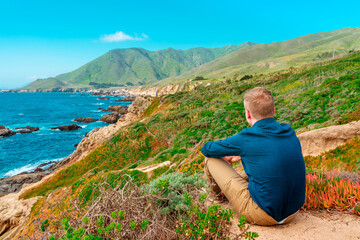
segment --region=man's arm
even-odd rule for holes
[[[242,155],[242,150],[239,145],[232,144],[235,143],[240,143],[241,139],[239,135],[236,135],[223,140],[213,141],[211,141],[207,142],[202,148],[201,150],[203,154],[207,157],[211,157],[220,158],[226,156],[238,156]]]
[[[231,165],[233,163],[235,163],[241,161],[241,157],[239,156],[226,156],[222,157],[222,159],[229,163]]]

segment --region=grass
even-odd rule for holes
[[[205,141],[221,139],[236,134],[248,125],[244,117],[243,94],[247,89],[260,85],[269,88],[275,96],[277,112],[276,119],[281,122],[288,122],[296,131],[302,131],[312,124],[318,127],[337,124],[344,120],[344,116],[348,115],[357,110],[359,106],[358,100],[360,96],[360,73],[359,68],[350,68],[347,66],[360,66],[360,53],[345,58],[298,69],[294,68],[268,75],[254,77],[243,81],[235,80],[226,81],[220,84],[214,84],[209,86],[199,85],[196,90],[187,92],[180,92],[154,99],[151,105],[143,112],[143,120],[126,129],[122,129],[112,140],[100,146],[82,160],[58,172],[55,176],[34,188],[24,193],[22,197],[27,198],[39,195],[43,196],[57,188],[71,185],[87,172],[96,167],[102,170],[119,170],[127,167],[135,163],[141,164],[150,158],[155,162],[169,161],[180,164],[185,158],[189,164],[186,170],[191,170],[190,165],[199,170],[191,161],[195,160],[199,166],[202,162],[204,157],[195,153]],[[185,170],[183,165],[179,167]]]
[[[289,123],[298,132],[321,127],[345,123],[350,120],[357,120],[360,95],[360,52],[347,57],[297,68],[290,68],[286,70],[265,75],[256,75],[252,78],[241,80],[242,76],[234,79],[219,79],[208,86],[203,83],[192,90],[154,98],[151,106],[144,111],[140,121],[134,123],[126,129],[122,129],[109,141],[101,145],[83,159],[56,173],[50,178],[35,187],[24,192],[21,198],[28,198],[36,196],[48,196],[36,206],[43,211],[32,211],[31,216],[32,221],[43,220],[52,215],[61,216],[62,213],[73,214],[72,201],[79,201],[84,204],[91,203],[96,190],[94,186],[105,179],[109,179],[109,184],[117,185],[116,178],[127,174],[139,177],[139,183],[149,181],[143,173],[128,169],[145,164],[170,161],[172,168],[166,167],[157,171],[152,179],[172,171],[187,172],[194,174],[203,170],[202,164],[204,157],[199,150],[206,141],[221,139],[235,134],[248,127],[244,116],[243,97],[245,91],[256,86],[264,86],[271,90],[275,96],[277,112],[276,120]],[[354,139],[343,146],[317,157],[306,157],[307,177],[307,199],[303,209],[350,209],[355,212],[359,200],[357,183],[350,178],[345,178],[346,174],[357,174],[359,166],[360,139]],[[328,174],[337,169],[341,174]]]
[[[307,156],[304,158],[305,162],[307,168],[314,170],[320,171],[327,171],[336,169],[342,171],[351,172],[355,171],[360,171],[360,138],[354,138],[345,144],[327,152],[315,157],[316,156]]]

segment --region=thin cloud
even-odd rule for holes
[[[135,36],[131,36],[121,31],[119,31],[113,34],[109,34],[101,36],[100,40],[104,42],[113,42],[128,41],[130,40],[135,41],[141,41],[149,37],[145,34],[143,33],[142,32],[141,37]]]

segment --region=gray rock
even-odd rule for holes
[[[25,133],[30,133],[36,131],[40,130],[39,129],[39,127],[35,127],[25,126],[27,127],[14,128],[17,129],[15,130],[20,129],[20,131],[16,131],[16,133],[24,134]]]
[[[9,130],[11,129],[5,128],[4,129],[0,129],[0,137],[6,137],[11,136],[16,134],[16,132]]]
[[[85,118],[79,117],[81,118],[77,118],[73,121],[78,122],[89,123],[98,121],[98,119],[94,119],[89,117]]]
[[[127,96],[127,97],[120,99],[116,100],[116,102],[132,102],[137,98],[134,96]]]
[[[50,173],[50,171],[48,170],[38,170],[38,172],[28,173],[26,173],[14,176],[7,178],[0,179],[0,196],[2,196],[10,193],[14,193],[20,191],[23,185],[24,184],[28,183],[32,183],[40,181],[44,176]]]
[[[51,128],[51,130],[55,130],[57,129],[61,131],[69,131],[76,130],[80,128],[83,128],[79,126],[74,124],[72,124],[70,125],[61,126],[57,127]]]
[[[85,137],[88,137],[93,133],[99,130],[100,128],[101,127],[97,127],[93,129],[89,132],[85,134]]]
[[[128,110],[127,111],[128,107],[122,105],[119,105],[115,106],[109,106],[107,110],[108,111],[118,112],[120,114],[125,114],[129,111]]]
[[[101,121],[108,123],[116,123],[119,118],[120,118],[120,114],[116,112],[112,112],[112,113],[104,115],[100,120]]]

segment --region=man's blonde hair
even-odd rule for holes
[[[263,87],[257,87],[252,89],[247,92],[246,93],[244,97],[244,105],[245,107],[250,113],[253,117],[260,120],[260,119],[273,117],[274,113],[274,99],[270,91]]]

